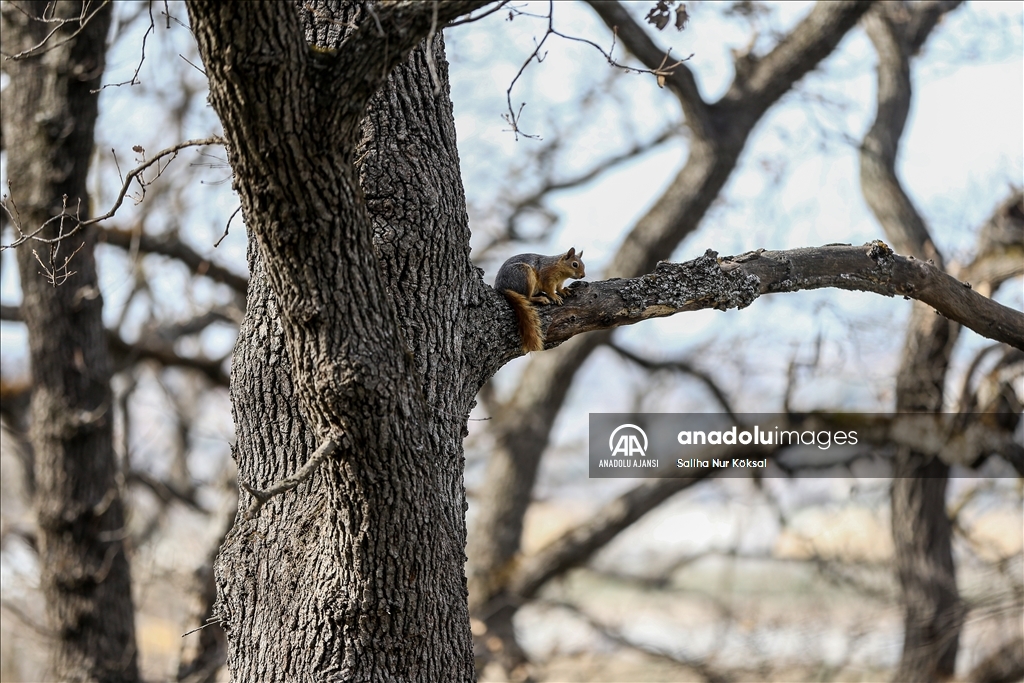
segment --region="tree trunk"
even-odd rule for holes
[[[463,348],[472,309],[483,297],[484,287],[469,260],[468,228],[441,35],[432,36],[432,55],[441,89],[436,95],[424,45],[392,73],[361,114],[350,91],[331,101],[332,67],[348,58],[339,28],[369,22],[364,5],[324,3],[296,12],[292,5],[193,3],[189,9],[211,83],[211,99],[223,122],[250,240],[248,303],[232,365],[232,396],[237,437],[235,455],[241,481],[259,489],[296,471],[327,438],[338,446],[326,464],[294,490],[270,500],[251,521],[239,516],[218,559],[219,614],[228,633],[228,665],[235,681],[338,680],[468,681],[474,678],[465,578],[465,502],[462,441],[481,373]],[[345,73],[360,89],[368,87],[351,69]],[[378,7],[375,19],[387,26],[386,8]],[[397,39],[389,44],[391,58],[403,49]],[[372,65],[375,74],[391,70],[383,61]],[[355,123],[337,113],[354,107]],[[252,500],[242,492],[240,510]],[[346,32],[349,48],[359,40]],[[309,50],[307,38],[323,51]]]
[[[952,530],[945,506],[949,467],[931,456],[902,447],[896,455],[891,505],[894,549],[904,611],[904,641],[901,659],[892,680],[902,683],[928,683],[953,676],[964,610],[958,594],[952,551]],[[958,2],[921,3],[908,8],[898,5],[877,5],[864,23],[879,57],[877,115],[860,149],[862,194],[897,251],[932,261],[941,269],[944,262],[922,218],[903,189],[894,168],[912,98],[910,63],[942,16],[958,6]],[[952,350],[958,336],[959,326],[936,314],[928,306],[915,302],[911,313],[896,388],[895,412],[941,412],[943,405],[943,390]]]
[[[34,449],[41,581],[50,627],[54,633],[53,676],[62,681],[134,681],[138,679],[129,563],[125,550],[125,522],[112,443],[113,407],[110,386],[111,369],[93,251],[95,236],[91,226],[51,246],[31,240],[17,249],[23,297],[21,310],[28,330],[33,381],[31,441]],[[3,7],[3,41],[5,52],[16,53],[46,42],[29,56],[4,63],[11,80],[4,93],[3,126],[12,196],[18,207],[17,218],[28,233],[61,213],[64,200],[73,216],[80,205],[81,219],[90,211],[85,182],[93,146],[93,134],[111,7],[79,2],[33,2]],[[77,221],[70,217],[50,223],[38,236],[51,239],[76,227]],[[51,19],[70,20],[45,42],[54,24]],[[48,281],[39,271],[51,270],[57,284]],[[83,30],[73,37],[82,16],[88,17]]]

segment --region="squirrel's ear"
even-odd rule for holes
[[[582,260],[583,250],[581,250],[577,256],[578,259]]]
[[[568,260],[574,258],[575,254],[575,248],[573,247],[565,254],[564,259]]]

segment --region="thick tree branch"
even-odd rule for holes
[[[327,27],[327,39],[310,48],[300,24],[298,10],[290,3],[223,3],[207,0],[194,0],[188,4],[192,19],[222,34],[216,41],[223,44],[234,42],[247,69],[268,74],[268,82],[283,82],[286,89],[303,93],[297,104],[309,114],[321,116],[321,133],[353,144],[367,103],[395,67],[406,59],[411,50],[425,38],[452,21],[492,2],[494,0],[455,0],[448,2],[424,2],[408,0],[384,3],[370,2],[344,9],[344,16],[318,17],[320,25]],[[283,123],[286,131],[295,120],[273,121],[265,119],[259,99],[249,102],[255,121],[260,121],[259,127]]]
[[[759,251],[720,259],[710,250],[702,257],[682,264],[660,263],[654,273],[631,279],[574,284],[569,290],[574,293],[562,306],[539,306],[548,345],[552,347],[578,334],[630,324],[690,310],[744,308],[762,294],[798,291],[828,287],[893,296],[900,295],[927,303],[949,319],[962,323],[984,336],[1024,349],[1024,315],[984,297],[930,263],[897,255],[882,242],[877,241],[861,246],[832,245],[783,251]]]
[[[138,360],[153,360],[164,366],[171,367],[182,367],[196,370],[207,376],[215,384],[225,387],[229,386],[229,377],[223,366],[226,359],[212,359],[182,356],[176,353],[170,344],[156,344],[142,340],[135,343],[126,342],[115,330],[107,330],[108,346],[116,364],[122,367]],[[3,305],[0,311],[0,319],[15,322],[23,321],[22,311],[18,306]]]
[[[1024,274],[1024,192],[1017,190],[994,211],[992,215],[980,229],[977,254],[971,262],[958,272],[958,277],[975,286],[985,295],[991,295],[1004,281]]]
[[[932,240],[922,218],[903,189],[895,171],[899,143],[908,115],[912,97],[912,87],[910,75],[910,60],[942,15],[958,6],[958,2],[937,2],[919,6],[914,10],[901,6],[885,4],[879,5],[866,17],[865,26],[879,56],[877,108],[876,117],[862,143],[860,151],[861,185],[866,200],[897,251],[934,261],[940,268],[944,267],[942,257]]]
[[[626,48],[650,70],[663,68],[666,52],[656,45],[647,32],[629,13],[621,3],[598,0],[588,0],[588,3],[623,43]],[[696,135],[702,138],[711,138],[711,122],[707,106],[700,93],[692,71],[684,64],[679,63],[665,77],[665,83],[678,99],[686,117],[687,124]]]
[[[1008,640],[1000,647],[974,666],[965,679],[973,683],[1007,683],[1021,679],[1024,675],[1024,638],[1018,635]]]
[[[963,0],[927,0],[916,5],[906,31],[908,46],[912,55],[917,54],[932,31],[947,13],[955,9],[962,4]]]
[[[805,18],[774,48],[767,54],[759,58],[746,57],[752,62],[746,72],[739,70],[732,86],[723,99],[747,107],[753,106],[759,115],[824,58],[831,53],[838,43],[870,7],[872,3],[859,0],[845,0],[841,2],[819,2]]]
[[[247,277],[237,274],[222,266],[218,265],[194,250],[172,233],[166,235],[156,236],[148,234],[141,229],[122,229],[110,227],[100,229],[98,233],[98,241],[113,245],[126,250],[137,248],[140,252],[157,254],[182,261],[194,274],[207,277],[217,282],[227,285],[244,296],[248,281]]]
[[[687,163],[663,195],[632,230],[608,267],[607,274],[614,276],[634,276],[650,271],[658,260],[667,258],[679,242],[694,230],[734,169],[749,134],[766,110],[833,50],[871,4],[862,2],[820,3],[782,42],[758,63],[753,77],[748,72],[740,73],[723,99],[709,107],[714,130],[694,128]]]
[[[0,319],[7,321],[18,322],[23,322],[24,318],[21,310],[19,306],[14,306],[6,304],[2,304],[0,307]]]
[[[332,70],[339,83],[359,84],[366,81],[372,94],[391,70],[405,59],[410,51],[432,32],[457,19],[493,2],[493,0],[450,0],[443,2],[423,2],[418,0],[405,1],[365,5],[366,12],[353,32],[346,36],[337,51],[337,60]]]
[[[891,518],[896,565],[904,611],[904,644],[894,680],[920,683],[953,675],[964,608],[958,593],[952,553],[952,532],[945,501],[949,466],[911,446],[897,448],[891,497]],[[897,251],[926,259],[938,272],[945,269],[944,261],[921,216],[902,187],[895,170],[899,142],[905,126],[912,97],[910,61],[937,22],[935,11],[945,12],[956,4],[877,4],[864,23],[878,56],[876,117],[862,143],[860,153],[862,194]],[[947,370],[960,327],[933,315],[926,306],[913,305],[896,382],[895,409],[899,412],[939,412],[943,407]]]
[[[686,489],[713,474],[713,470],[708,469],[696,477],[660,479],[646,481],[608,503],[597,512],[584,524],[571,530],[534,555],[524,560],[513,577],[509,587],[512,593],[522,599],[531,598],[550,579],[586,562],[594,553],[605,546],[616,536],[670,497]],[[749,447],[744,453],[749,453]]]
[[[762,89],[749,92],[735,84],[725,100],[709,107],[717,135],[703,138],[705,131],[695,128],[686,163],[667,189],[630,232],[608,266],[606,276],[635,277],[651,271],[660,259],[665,259],[698,225],[734,170],[749,135],[763,113],[801,77],[827,56],[868,8],[868,4],[823,3],[802,24],[765,59],[751,82],[764,84]],[[507,565],[517,553],[522,523],[539,463],[556,416],[576,372],[607,335],[591,333],[553,353],[535,354],[506,410],[496,418],[497,445],[487,472],[487,486],[491,494],[481,506],[469,548],[471,599],[487,602],[487,597],[478,580]],[[779,69],[773,77],[769,72],[772,64]],[[557,312],[541,311],[543,317]]]
[[[134,343],[125,342],[116,331],[108,330],[108,343],[111,353],[119,366],[139,360],[152,360],[164,366],[189,368],[200,372],[218,386],[229,387],[229,375],[224,369],[225,359],[211,359],[182,356],[176,353],[170,345],[148,343],[144,340]]]

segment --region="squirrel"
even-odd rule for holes
[[[585,266],[582,260],[582,251],[577,255],[574,247],[564,254],[545,256],[530,253],[515,255],[506,260],[499,270],[495,280],[495,288],[503,293],[515,311],[524,354],[543,349],[544,340],[537,311],[532,304],[563,303],[562,297],[569,293],[562,286],[567,278],[579,279],[585,277]]]

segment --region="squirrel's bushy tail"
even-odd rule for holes
[[[542,350],[544,344],[539,315],[535,309],[525,297],[517,292],[505,289],[504,294],[516,313],[518,327],[524,353]]]

